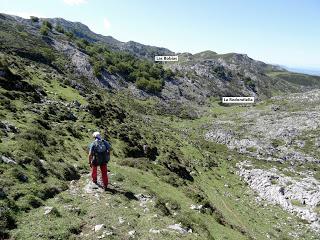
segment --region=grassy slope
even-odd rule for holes
[[[320,78],[319,76],[315,76],[304,74],[289,72],[281,72],[283,71],[277,72],[278,71],[268,72],[268,76],[283,79],[291,83],[308,87],[312,87],[316,86],[319,87],[320,85]]]
[[[224,146],[204,143],[201,139],[202,125],[213,119],[244,110],[240,107],[221,107],[214,101],[206,116],[197,120],[184,120],[174,117],[164,117],[152,114],[148,116],[151,120],[152,124],[148,126],[135,121],[143,134],[153,131],[160,147],[175,149],[178,144],[184,159],[195,160],[195,169],[197,173],[193,183],[182,184],[177,187],[167,183],[167,179],[160,174],[156,174],[157,168],[151,166],[143,160],[141,164],[134,167],[122,166],[125,154],[121,153],[121,146],[126,145],[118,139],[113,140],[115,151],[120,156],[114,157],[110,167],[113,174],[122,176],[121,191],[130,191],[136,194],[144,192],[164,201],[177,203],[180,207],[176,216],[172,215],[164,216],[151,224],[149,219],[155,214],[162,213],[156,206],[150,207],[150,213],[143,215],[137,219],[137,214],[142,213],[136,202],[129,201],[121,194],[111,195],[103,192],[100,203],[102,210],[91,202],[93,197],[79,194],[74,198],[65,191],[42,205],[56,206],[61,216],[52,216],[48,218],[43,215],[43,208],[32,208],[26,213],[18,213],[18,228],[12,233],[19,239],[35,238],[35,234],[41,233],[43,238],[49,237],[62,238],[70,237],[82,229],[83,234],[93,234],[91,229],[95,224],[104,223],[109,227],[115,225],[119,216],[123,216],[130,222],[134,222],[133,226],[116,226],[113,230],[116,239],[120,236],[125,237],[128,231],[134,228],[143,239],[148,237],[150,228],[161,229],[170,224],[181,222],[186,226],[191,226],[196,234],[182,236],[187,239],[191,236],[195,239],[198,233],[199,239],[207,238],[222,239],[244,239],[252,237],[264,239],[267,233],[275,237],[284,235],[293,230],[289,224],[280,228],[272,226],[269,222],[280,223],[289,216],[276,207],[262,208],[252,201],[253,193],[248,190],[234,173],[234,164],[242,158],[235,153],[228,152]],[[64,142],[64,149],[58,149],[52,154],[44,147],[44,155],[48,162],[54,169],[58,167],[57,159],[62,157],[67,164],[77,164],[80,172],[87,173],[85,145],[90,141],[90,133],[82,130],[81,139],[77,139],[65,130],[67,136],[63,136],[54,128],[47,132],[48,136]],[[30,179],[28,183],[22,183],[14,179],[12,167],[1,164],[3,172],[1,179],[5,181],[4,185],[13,185],[6,191],[12,196],[19,193],[30,195],[43,187],[35,175],[32,167],[26,164],[27,169],[20,168]],[[25,101],[16,100],[12,103],[16,106],[19,115],[10,112],[2,107],[1,114],[11,123],[19,128],[23,132],[33,127],[32,119],[36,119],[38,115],[31,112],[29,107],[25,107]],[[88,101],[73,89],[55,81],[48,82],[39,77],[32,80],[49,92],[53,90],[56,94],[49,94],[49,98],[54,99],[60,96],[69,100],[77,100],[84,103]],[[197,198],[195,193],[200,193],[216,210],[212,213],[200,213],[190,209],[190,204],[200,204],[202,200]],[[78,112],[78,120],[73,125],[84,125],[86,129],[97,129],[94,119],[85,112]],[[20,144],[19,139],[7,141],[1,143],[2,152],[11,152],[15,157],[15,150]],[[206,160],[204,152],[212,156],[219,166],[215,168],[208,169],[205,165]],[[56,181],[55,176],[46,177],[45,185],[64,186],[64,181]],[[80,207],[80,213],[65,211],[63,205],[69,204]],[[150,102],[133,101],[129,104],[135,103],[137,108],[151,110],[148,106]],[[114,101],[122,101],[124,107],[130,103],[120,95],[114,97]],[[19,206],[24,205],[30,208],[29,203],[22,197],[15,203]],[[161,236],[165,239],[175,239],[177,235],[165,232]],[[77,184],[82,188],[87,176]],[[68,125],[68,121],[64,121],[57,125],[64,126]],[[111,177],[111,182],[118,184],[117,178]],[[232,161],[226,161],[227,155],[231,155]],[[185,128],[189,130],[186,135],[182,133]],[[116,205],[112,209],[107,203]],[[127,161],[137,161],[127,157]],[[276,211],[277,219],[273,216]]]
[[[284,220],[288,215],[275,207],[269,207],[262,209],[252,201],[253,192],[247,191],[245,187],[234,173],[234,165],[240,156],[235,153],[228,152],[222,145],[209,146],[208,152],[215,152],[216,161],[219,162],[219,167],[205,171],[203,167],[197,166],[199,173],[193,184],[183,185],[177,188],[163,181],[161,177],[156,177],[152,170],[145,171],[130,167],[121,166],[122,159],[114,157],[110,167],[112,173],[111,182],[115,185],[119,185],[122,192],[130,191],[135,194],[144,192],[169,203],[176,203],[180,208],[177,215],[162,216],[159,220],[150,220],[156,214],[164,215],[156,206],[150,206],[150,213],[143,214],[136,201],[130,201],[121,194],[111,195],[107,193],[101,194],[101,200],[94,204],[93,196],[80,194],[75,197],[66,192],[60,194],[43,204],[50,206],[55,206],[61,216],[54,215],[49,217],[43,215],[44,211],[42,207],[33,209],[25,214],[20,214],[18,218],[18,229],[12,233],[18,238],[31,239],[39,237],[44,238],[57,237],[66,238],[82,232],[85,239],[89,236],[97,236],[91,229],[94,225],[102,223],[106,224],[107,228],[114,233],[114,239],[121,237],[125,238],[129,230],[136,229],[137,235],[143,239],[154,235],[148,231],[152,228],[157,229],[163,229],[170,224],[181,222],[186,226],[190,225],[198,235],[199,239],[207,238],[222,239],[246,239],[252,237],[259,239],[264,239],[267,233],[273,237],[285,235],[292,230],[290,226],[281,228],[271,226],[270,222],[278,223]],[[165,133],[168,139],[161,137],[163,145],[173,144],[177,141],[181,142],[182,150],[185,157],[190,157],[190,153],[199,161],[204,160],[202,154],[190,143],[199,139],[198,131],[202,124],[215,117],[223,116],[235,111],[241,111],[241,108],[229,108],[221,107],[214,102],[211,112],[202,119],[192,121],[173,118],[173,122],[168,118],[155,115],[150,116],[153,120],[153,128],[170,127],[171,134]],[[218,211],[210,215],[190,209],[190,205],[198,203],[195,197],[189,194],[190,189],[201,192],[214,207]],[[79,154],[77,160],[85,164],[86,152],[80,149],[90,140],[85,134],[83,140],[79,141],[70,136],[70,141],[65,141],[70,150],[78,144]],[[175,239],[178,235],[173,232],[163,232],[160,237],[166,239]],[[73,212],[65,208],[65,204],[80,207],[80,211]],[[131,225],[122,225],[118,223],[118,216],[123,216]],[[190,129],[187,140],[181,138],[180,130]],[[84,187],[87,178],[85,175],[78,185],[79,189]],[[186,239],[197,239],[197,234],[182,236]],[[54,84],[56,92],[63,92],[63,87]],[[225,158],[231,153],[233,161],[226,163]],[[72,98],[85,100],[70,89],[74,94]],[[88,127],[94,128],[89,122],[80,122]],[[278,219],[274,219],[274,212],[277,212]],[[74,162],[68,155],[67,161]],[[28,124],[24,123],[16,126],[25,126]],[[148,128],[142,131],[151,131]],[[46,83],[42,82],[45,89]],[[135,219],[140,214],[139,220]],[[53,93],[52,98],[57,97]],[[15,123],[12,116],[11,121]],[[42,80],[37,80],[39,84]]]

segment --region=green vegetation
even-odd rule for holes
[[[245,85],[251,89],[256,92],[256,86],[254,82],[253,82],[251,78],[247,77],[244,79],[244,81]]]
[[[283,79],[294,84],[300,85],[308,87],[315,86],[320,86],[320,78],[319,76],[315,76],[297,73],[288,72],[284,71],[276,72],[278,71],[275,71],[267,73],[269,76],[278,78]]]
[[[44,36],[48,36],[49,33],[52,29],[52,24],[49,22],[45,20],[45,21],[42,22],[42,25],[40,29],[40,33]]]
[[[34,22],[39,22],[39,18],[34,16],[30,16],[31,21]]]
[[[42,24],[42,25],[47,27],[48,29],[52,30],[52,28],[53,28],[51,23],[48,21],[44,20]]]
[[[296,206],[302,207],[303,205],[299,200],[293,199],[292,198],[291,203]]]
[[[271,143],[273,147],[278,148],[276,147],[283,146],[285,144],[283,140],[279,139],[273,139]]]
[[[64,28],[60,25],[57,25],[55,28],[56,31],[61,33],[65,33],[65,32]]]
[[[121,52],[114,52],[103,46],[96,44],[91,44],[87,43],[78,44],[78,46],[86,50],[91,57],[90,62],[92,63],[96,77],[101,77],[101,70],[106,70],[112,74],[118,74],[123,77],[127,81],[136,83],[137,87],[151,93],[157,93],[161,91],[165,80],[173,77],[174,75],[172,71],[163,69],[162,65],[158,64],[152,63],[146,60],[139,59],[129,54]]]
[[[73,33],[69,31],[65,31],[64,33],[69,39],[70,40],[74,39],[75,38],[74,33]]]

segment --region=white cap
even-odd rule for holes
[[[101,138],[100,132],[94,132],[92,136],[95,138]]]

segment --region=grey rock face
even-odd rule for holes
[[[94,76],[93,69],[89,61],[89,56],[85,53],[78,49],[76,46],[69,42],[63,41],[59,41],[55,39],[52,39],[52,43],[53,47],[63,53],[71,60],[71,64],[75,67],[76,71],[79,75],[88,79],[96,85],[101,87],[106,88],[120,89],[126,86],[121,79],[122,78],[112,75],[105,71],[102,71],[101,78],[98,79]]]
[[[301,111],[293,113],[283,112],[277,112],[273,114],[262,115],[259,111],[249,111],[239,115],[239,117],[244,121],[240,123],[229,121],[218,121],[213,124],[212,129],[205,134],[205,138],[208,140],[227,145],[229,149],[236,149],[240,152],[249,154],[259,159],[264,159],[283,162],[283,161],[304,162],[319,162],[319,159],[297,150],[296,146],[303,149],[305,142],[296,139],[301,134],[306,131],[317,130],[320,126],[320,113],[316,111]],[[233,129],[239,127],[239,123],[242,127],[236,134]],[[254,152],[247,151],[250,148],[255,148]]]
[[[314,171],[319,163],[320,152],[317,146],[319,146],[320,114],[319,108],[320,98],[320,91],[316,90],[301,94],[294,94],[271,98],[272,105],[260,109],[254,108],[243,111],[225,119],[223,118],[213,122],[210,130],[204,136],[206,140],[226,145],[228,148],[255,159],[254,160],[242,162],[238,164],[238,173],[242,178],[258,195],[257,201],[265,200],[273,204],[279,205],[285,210],[296,215],[310,223],[310,226],[318,232],[320,229],[319,215],[320,195],[320,183],[316,176]],[[262,166],[264,162],[269,162],[265,169],[254,166],[262,160]],[[283,163],[278,169],[276,164],[270,164],[270,162]],[[302,169],[301,166],[309,166]],[[272,106],[281,106],[276,108]]]
[[[320,201],[320,182],[310,176],[297,180],[291,177],[285,176],[283,175],[275,168],[268,170],[250,168],[253,166],[248,162],[243,162],[238,165],[238,173],[249,185],[253,190],[257,192],[259,196],[258,200],[261,199],[266,200],[274,204],[278,204],[286,210],[296,214],[311,223],[312,227],[320,232],[320,215],[315,210]]]

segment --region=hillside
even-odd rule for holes
[[[294,74],[239,54],[220,55],[209,51],[197,54],[180,54],[180,63],[160,65],[147,60],[156,51],[170,51],[138,44],[121,43],[112,38],[95,35],[86,26],[61,19],[24,19],[0,14],[0,175],[0,239],[253,239],[319,239],[319,138],[319,102],[318,77]],[[87,163],[87,150],[94,130],[100,130],[113,145],[112,159],[109,165],[110,190],[106,192],[90,183],[90,169]],[[256,96],[260,101],[253,105],[222,106],[219,97],[225,95]],[[132,46],[138,46],[136,52]]]

